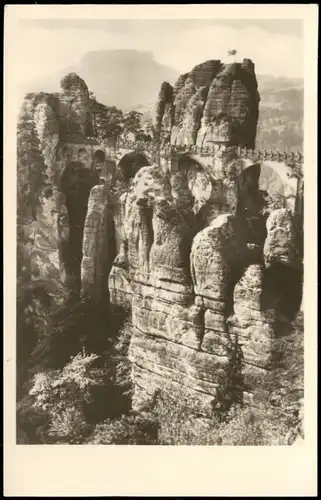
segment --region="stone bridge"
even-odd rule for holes
[[[82,159],[88,166],[89,162],[99,173],[101,177],[111,180],[115,178],[116,172],[122,170],[127,178],[133,177],[136,171],[141,167],[156,164],[170,168],[174,161],[184,157],[196,163],[206,171],[212,171],[216,163],[225,159],[242,160],[242,170],[261,164],[262,180],[269,170],[278,179],[279,193],[284,195],[287,201],[285,205],[293,211],[300,211],[300,198],[299,193],[302,187],[301,173],[303,168],[304,159],[301,152],[283,152],[272,150],[260,150],[227,146],[219,144],[211,146],[201,147],[195,145],[189,146],[169,146],[165,148],[159,148],[156,142],[140,142],[121,140],[115,145],[100,144],[95,140],[87,145],[82,145],[78,147],[74,144],[64,144],[64,151],[70,149],[73,161]],[[265,185],[263,179],[262,181],[263,188]]]
[[[155,141],[147,142],[140,142],[120,140],[114,146],[107,143],[99,143],[96,138],[88,139],[78,144],[74,139],[60,144],[57,157],[63,164],[60,168],[60,172],[71,162],[80,162],[96,172],[102,178],[109,183],[113,182],[118,172],[122,172],[127,181],[142,167],[155,164],[165,168],[175,168],[174,164],[182,158],[186,158],[197,164],[206,172],[211,173],[216,169],[218,164],[227,161],[242,160],[242,171],[255,165],[261,165],[262,189],[266,190],[266,178],[273,175],[278,187],[278,194],[284,195],[287,207],[293,212],[301,212],[301,195],[303,182],[301,176],[304,160],[302,152],[283,152],[271,150],[254,150],[246,148],[230,147],[220,144],[203,147],[194,145],[186,146],[176,146],[170,145],[164,148],[160,148]]]

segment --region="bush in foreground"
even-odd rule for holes
[[[97,425],[89,439],[87,440],[87,444],[95,444],[106,445],[110,444],[131,445],[158,445],[158,425],[152,414],[139,414],[131,413],[131,414],[123,416],[117,419],[109,419],[102,423]]]
[[[37,437],[42,442],[67,442],[71,444],[79,444],[90,433],[91,427],[86,420],[86,408],[92,401],[92,392],[94,388],[103,384],[104,375],[101,370],[92,366],[99,357],[93,354],[87,355],[84,351],[73,357],[63,369],[49,370],[37,373],[34,378],[28,395],[24,400],[25,408],[21,402],[18,411],[18,418],[26,420],[34,420],[35,424],[41,427],[41,435]],[[36,429],[34,435],[38,435]]]

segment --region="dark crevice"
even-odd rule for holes
[[[101,286],[99,290],[97,299],[101,304],[105,304],[109,303],[109,295],[108,278],[113,262],[117,255],[115,232],[115,224],[107,202],[102,224],[102,230],[98,232],[98,238],[102,239],[96,243],[101,246],[101,251],[98,257],[102,259],[101,265],[96,265],[96,284],[101,280]]]
[[[81,285],[80,280],[80,269],[82,257],[82,249],[84,225],[87,212],[89,195],[93,186],[98,183],[98,179],[92,171],[79,162],[72,162],[66,168],[62,175],[60,183],[60,188],[66,198],[65,204],[68,212],[69,232],[69,237],[62,249],[62,258],[71,287],[78,293]]]
[[[146,207],[145,212],[145,225],[147,234],[148,248],[148,260],[149,262],[149,257],[150,251],[154,242],[154,234],[152,221],[153,217],[153,211],[151,207]]]
[[[281,263],[276,263],[265,270],[263,289],[261,304],[261,309],[275,309],[277,316],[282,317],[289,322],[292,322],[295,318],[300,308],[302,299],[303,279],[303,273],[301,269],[296,269]]]
[[[199,314],[200,318],[201,328],[199,339],[199,348],[200,352],[202,350],[202,346],[205,334],[205,315],[206,309],[203,307],[202,307]]]
[[[140,222],[140,233],[144,240],[144,244],[145,262],[149,263],[149,256],[154,240],[154,233],[152,219],[153,221],[153,211],[152,207],[148,206],[147,199],[142,199],[144,200],[139,200]]]
[[[234,289],[237,284],[241,279],[244,274],[246,267],[244,264],[241,264],[232,266],[230,278],[226,286],[225,294],[225,309],[224,311],[226,319],[234,314]]]
[[[238,181],[239,196],[237,208],[237,213],[240,217],[243,223],[243,229],[245,233],[247,243],[252,243],[262,248],[267,235],[266,224],[266,216],[262,214],[265,204],[265,200],[259,189],[259,181],[261,172],[261,168],[259,164],[247,168],[240,174]]]

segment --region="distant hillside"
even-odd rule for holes
[[[167,81],[174,84],[180,73],[172,68],[162,65],[155,60],[151,52],[142,52],[135,50],[113,50],[111,51],[98,51],[88,52],[78,63],[71,67],[62,69],[58,74],[52,75],[48,78],[30,84],[28,91],[58,91],[60,79],[69,72],[75,72],[85,80],[90,90],[96,94],[97,100],[107,105],[114,105],[125,111],[133,109],[144,113],[149,119],[153,110],[161,83]],[[303,80],[292,78],[279,78],[269,75],[257,75],[259,90],[261,95],[260,112],[257,136],[257,147],[270,149],[274,148],[292,150],[302,149],[303,145]]]
[[[90,90],[94,92],[98,101],[110,106],[114,105],[126,111],[135,108],[141,107],[145,109],[152,107],[156,101],[160,85],[165,80],[174,84],[180,73],[169,67],[162,65],[154,60],[152,52],[142,52],[135,50],[113,50],[111,51],[97,51],[89,52],[74,66],[62,69],[59,73],[34,84],[31,90],[36,91],[44,90],[49,91],[58,91],[60,79],[70,72],[74,72],[84,79]]]
[[[257,77],[261,98],[259,114],[259,119],[256,142],[257,148],[288,150],[294,151],[303,149],[303,131],[304,101],[303,80],[299,79],[281,78],[276,78],[265,75],[258,75]]]

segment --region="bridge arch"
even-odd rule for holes
[[[283,162],[269,161],[262,161],[254,165],[251,161],[243,168],[243,172],[259,164],[261,169],[259,183],[260,190],[266,191],[271,195],[275,195],[283,196],[284,198],[285,207],[292,211],[294,214],[296,207],[296,201],[298,194],[298,179],[294,177],[291,177],[292,169]]]
[[[143,151],[130,151],[122,155],[122,156],[117,163],[117,170],[120,171],[122,177],[127,183],[131,180],[142,167],[147,166],[151,166],[152,162],[149,154]]]
[[[199,155],[187,152],[185,152],[174,155],[177,157],[178,161],[181,161],[185,159],[188,159],[198,165],[198,166],[203,168],[204,172],[207,172],[209,167],[204,158],[203,158]]]
[[[96,149],[93,154],[94,161],[95,160],[99,162],[104,162],[106,158],[106,153],[101,149]]]

